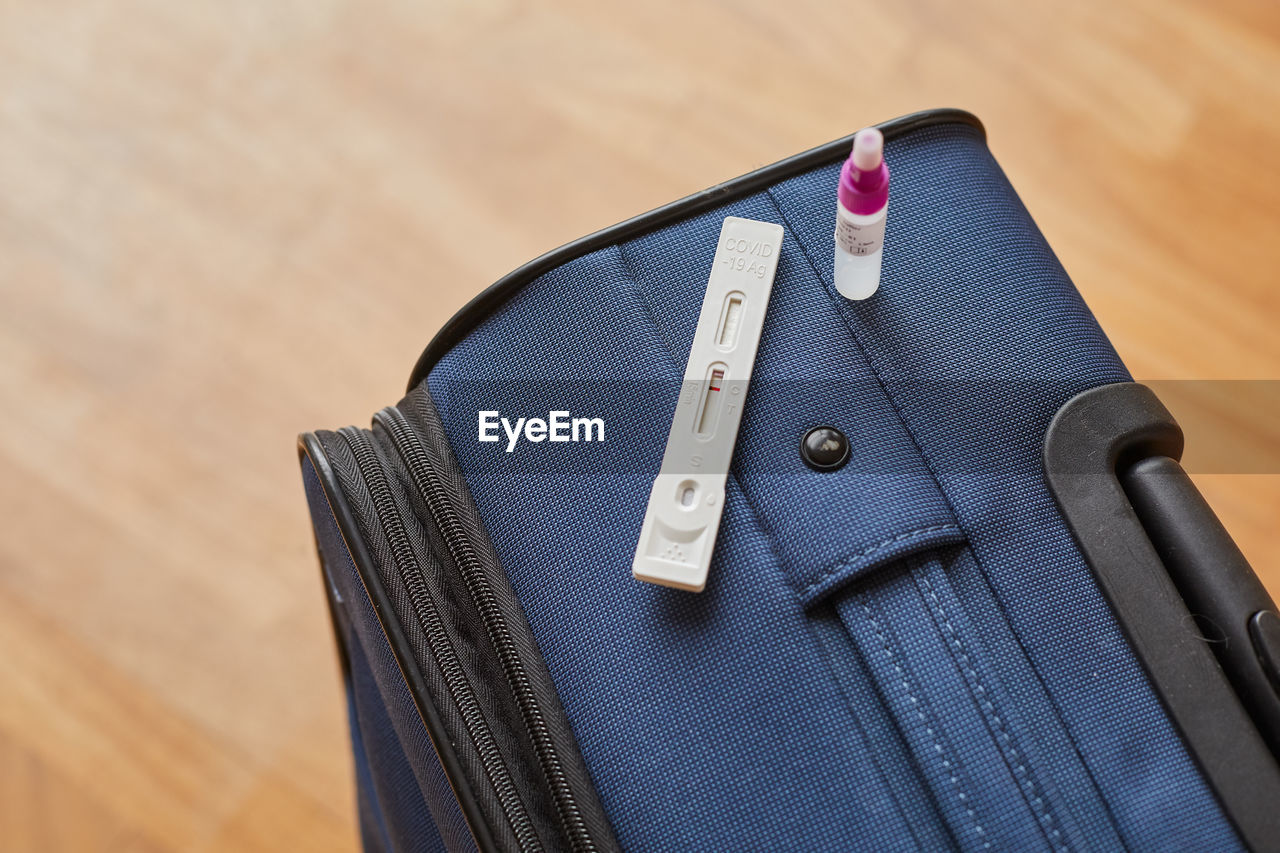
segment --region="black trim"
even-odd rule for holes
[[[550,814],[529,808],[529,817],[541,817],[534,827],[550,846],[585,853],[618,849],[539,647],[472,499],[435,407],[424,386],[410,394],[396,407],[389,407],[374,416],[375,434],[380,433],[408,479],[412,511],[435,535],[438,558],[464,583],[451,603],[475,632],[486,637],[493,659],[472,671],[475,678],[507,687],[505,709],[481,708],[485,716],[505,716],[506,729],[513,733],[505,775],[511,779],[521,757],[525,760],[517,778],[527,779],[527,796],[535,787],[554,804]]]
[[[751,172],[565,244],[519,267],[478,294],[449,319],[428,344],[415,365],[408,386],[409,392],[417,387],[440,358],[530,281],[547,272],[587,253],[620,242],[755,192],[798,174],[839,161],[847,156],[853,139],[850,135]],[[985,139],[985,130],[979,119],[967,111],[945,108],[912,113],[877,125],[888,139],[899,137],[926,127],[950,123],[964,124],[976,128]]]
[[[318,539],[314,534],[313,525],[313,540],[316,550],[317,560],[325,593],[327,609],[331,622],[335,628],[334,637],[340,672],[345,690],[350,692],[352,685],[352,668],[349,650],[343,632],[338,629],[341,605],[336,597],[337,593],[334,585],[329,576],[330,568],[325,558]]]
[[[1121,482],[1125,480],[1143,495],[1137,502],[1145,505],[1155,496],[1144,461],[1149,458],[1180,459],[1184,440],[1179,426],[1151,390],[1134,382],[1097,387],[1073,397],[1057,412],[1046,434],[1043,460],[1049,488],[1122,627],[1192,755],[1246,844],[1254,850],[1274,850],[1280,841],[1280,768],[1196,625],[1173,578],[1180,571],[1162,561],[1152,537],[1167,554],[1176,543],[1163,523],[1146,530]],[[1195,571],[1217,570],[1235,546],[1220,539],[1214,543],[1220,550],[1195,565]],[[1195,530],[1209,531],[1216,522],[1202,518],[1194,522]],[[1205,591],[1220,595],[1220,582],[1205,582]],[[1231,571],[1250,571],[1240,556]],[[1213,605],[1220,608],[1236,603],[1236,598]],[[1251,611],[1240,614],[1242,628]]]
[[[360,532],[360,528],[331,466],[324,448],[315,433],[305,433],[298,438],[299,461],[311,463],[321,484],[332,513],[386,638],[396,660],[480,853],[502,853],[492,835],[476,795],[466,784],[467,776],[442,719],[430,697],[428,689],[376,569],[376,565]]]
[[[1233,540],[1180,464],[1169,456],[1154,456],[1136,462],[1120,473],[1121,483],[1167,571],[1239,697],[1274,755],[1280,758],[1280,699],[1250,633],[1250,623],[1264,613],[1275,615],[1275,604]]]

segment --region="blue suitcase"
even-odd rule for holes
[[[810,151],[569,244],[521,268],[478,296],[439,332],[415,367],[406,398],[375,416],[372,428],[302,435],[299,457],[347,683],[362,838],[366,850],[1280,850],[1280,619],[1262,587],[1178,465],[1182,434],[1153,394],[1130,377],[995,161],[973,115],[939,109],[881,124],[894,181],[880,292],[863,303],[843,300],[832,287],[833,188],[849,139]],[[726,215],[777,223],[785,229],[778,270],[737,442],[708,587],[698,594],[636,582],[630,565],[678,395],[717,236]],[[479,411],[527,418],[561,410],[601,420],[603,442],[478,442]],[[836,429],[849,450],[841,468],[818,471],[802,460],[801,439],[816,425]],[[1223,634],[1210,644],[1191,613]]]

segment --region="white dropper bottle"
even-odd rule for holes
[[[849,300],[863,300],[875,293],[879,285],[888,202],[889,173],[883,157],[883,135],[877,128],[867,128],[856,133],[852,153],[841,169],[838,193],[837,218],[835,234],[834,280],[837,290]]]

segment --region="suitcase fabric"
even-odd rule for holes
[[[363,838],[367,850],[565,849],[692,850],[1236,850],[1243,840],[1164,707],[1053,500],[1040,461],[1046,431],[1056,412],[1076,393],[1130,377],[987,148],[982,127],[968,114],[939,110],[884,125],[893,185],[880,292],[862,304],[841,299],[832,286],[832,231],[839,156],[831,149],[700,195],[675,214],[608,232],[527,272],[522,281],[486,295],[447,328],[421,361],[408,397],[368,429],[304,436],[303,473],[347,675]],[[741,427],[708,588],[697,595],[636,582],[629,570],[652,481],[658,471],[721,222],[728,214],[783,224],[785,241]],[[477,411],[518,418],[564,411],[605,421],[603,443],[477,442]],[[851,442],[851,461],[833,473],[804,466],[799,439],[817,425],[836,426]]]

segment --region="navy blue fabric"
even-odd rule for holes
[[[969,549],[962,549],[942,560],[922,560],[912,569],[921,605],[911,608],[916,630],[926,634],[931,630],[943,638],[954,668],[965,677],[988,732],[1015,778],[1028,806],[1038,816],[1049,815],[1047,840],[1058,846],[1054,829],[1061,830],[1062,842],[1072,849],[1117,849],[1123,847],[1107,804],[1090,777],[1089,771],[1057,714],[1052,701],[1027,660]],[[921,624],[921,614],[927,612],[933,625]]]
[[[1040,451],[1046,426],[1061,404],[1082,389],[1130,377],[984,144],[969,133],[935,129],[909,136],[892,146],[895,194],[886,241],[904,250],[885,253],[884,282],[893,295],[856,305],[838,298],[833,287],[822,202],[814,188],[837,179],[834,167],[785,182],[770,192],[802,243],[827,293],[836,302],[947,496],[980,566],[1110,809],[1126,844],[1135,849],[1168,849],[1171,843],[1193,849],[1222,849],[1238,843],[1154,695],[1042,482]]]
[[[1046,845],[1052,850],[1119,849],[1122,845],[1102,805],[1090,800],[1091,784],[1076,755],[1039,741],[1023,721],[1037,707],[1012,703],[1000,669],[969,622],[968,613],[951,589],[950,572],[953,562],[971,559],[964,550],[950,559],[913,559],[908,571],[884,574],[865,589],[843,597],[835,607],[866,663],[883,702],[891,709],[961,849],[1036,849]]]
[[[575,260],[536,279],[438,363],[428,382],[469,485],[532,625],[616,833],[626,849],[1011,849],[1236,849],[1239,843],[1161,708],[1054,507],[1040,474],[1039,446],[1052,413],[1076,391],[1128,376],[975,130],[950,124],[913,133],[886,145],[894,180],[881,291],[867,303],[849,304],[831,289],[834,167],[819,169],[675,226]],[[652,478],[657,473],[720,221],[727,214],[780,222],[787,234],[735,459],[709,587],[699,596],[636,583],[629,568]],[[606,419],[606,443],[505,446],[477,441],[477,409],[524,417],[562,409]],[[852,437],[854,459],[838,474],[813,473],[800,463],[797,446],[804,429],[824,422],[838,426]]]
[[[963,540],[955,518],[867,363],[846,331],[833,302],[813,300],[804,288],[775,286],[754,369],[733,471],[779,553],[780,561],[806,604],[870,568],[905,554]],[[659,328],[670,356],[664,370],[672,380],[682,377],[702,302],[705,277],[709,271],[724,213],[716,211],[644,236],[620,248],[626,286],[638,290],[650,322]],[[852,464],[821,476],[804,476],[797,448],[807,429],[821,423],[840,429],[850,439]],[[792,236],[786,236],[779,262],[778,279],[784,282],[802,281],[809,270],[808,259]],[[734,205],[735,215],[770,221],[779,220],[775,205],[764,195]],[[622,411],[616,421],[626,426],[628,414]],[[831,509],[827,512],[800,511],[796,508]],[[665,411],[664,437],[671,415]]]
[[[473,839],[371,605],[311,463],[303,461],[303,480],[326,576],[336,595],[335,620],[349,663],[348,686],[361,834],[366,851],[386,850],[427,852],[476,850]]]
[[[347,688],[348,719],[354,763],[357,801],[357,812],[362,848],[367,853],[390,853],[393,849],[376,791],[374,778],[359,719],[359,713],[355,698],[355,692],[348,683]],[[348,641],[350,628],[345,621],[335,627],[344,644]],[[361,650],[360,660],[352,666],[368,667]]]

